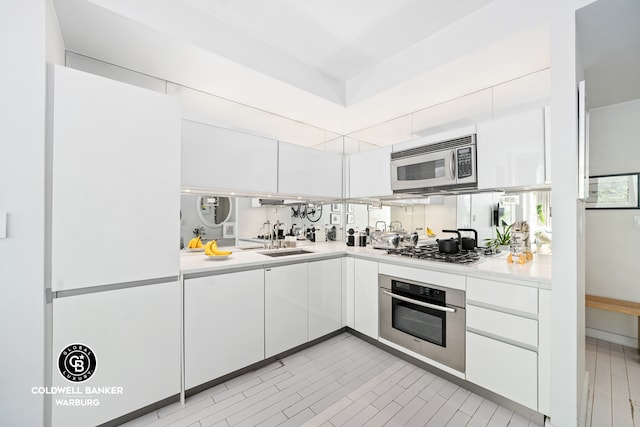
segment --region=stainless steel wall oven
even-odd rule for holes
[[[379,275],[379,321],[380,337],[461,372],[465,372],[465,295],[464,291],[383,275]]]

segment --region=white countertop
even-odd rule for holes
[[[242,249],[238,247],[220,248],[234,252],[228,257],[222,258],[208,257],[202,252],[181,251],[181,272],[186,275],[210,272],[214,273],[229,270],[259,268],[316,260],[334,256],[342,256],[347,255],[355,257],[425,269],[463,275],[470,277],[522,281],[538,283],[542,287],[549,288],[551,284],[552,271],[551,264],[551,256],[534,254],[534,260],[523,265],[506,263],[506,255],[501,255],[481,258],[480,262],[469,266],[458,265],[434,261],[419,260],[393,255],[388,255],[385,250],[373,249],[369,247],[347,247],[343,242],[318,242],[298,241],[296,248],[273,249],[269,251],[283,251],[302,248],[314,253],[279,257],[270,257],[261,253],[266,249]]]
[[[305,241],[305,243],[298,242],[296,248],[265,249],[261,248],[255,249],[241,249],[244,247],[220,247],[220,250],[228,250],[234,252],[228,257],[220,258],[207,256],[202,252],[192,252],[187,249],[181,251],[181,257],[180,261],[181,271],[184,275],[206,272],[216,272],[230,269],[251,268],[260,268],[264,266],[270,266],[288,264],[325,258],[332,255],[341,256],[346,254],[346,245],[340,242],[314,243]],[[261,252],[282,252],[301,248],[313,252],[309,254],[291,255],[280,257],[269,257]],[[256,245],[248,248],[260,246]]]

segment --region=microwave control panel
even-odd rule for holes
[[[471,147],[464,147],[466,148],[457,149],[457,163],[458,179],[470,177],[473,175],[472,156],[472,151]]]

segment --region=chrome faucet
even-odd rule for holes
[[[271,243],[273,248],[281,248],[284,242],[280,240],[279,239],[279,234],[280,226],[284,225],[285,224],[281,222],[280,223],[279,218],[274,225],[272,235],[272,239]]]
[[[270,238],[271,232],[271,226],[270,221],[266,220],[268,221],[264,222],[261,228],[262,237],[263,241],[263,245],[265,249],[269,249],[270,247],[270,243],[268,243]]]

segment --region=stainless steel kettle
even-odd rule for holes
[[[372,231],[370,234],[370,241],[373,248],[378,249],[390,249],[397,248],[400,241],[400,237],[398,233],[394,233],[379,231]]]

